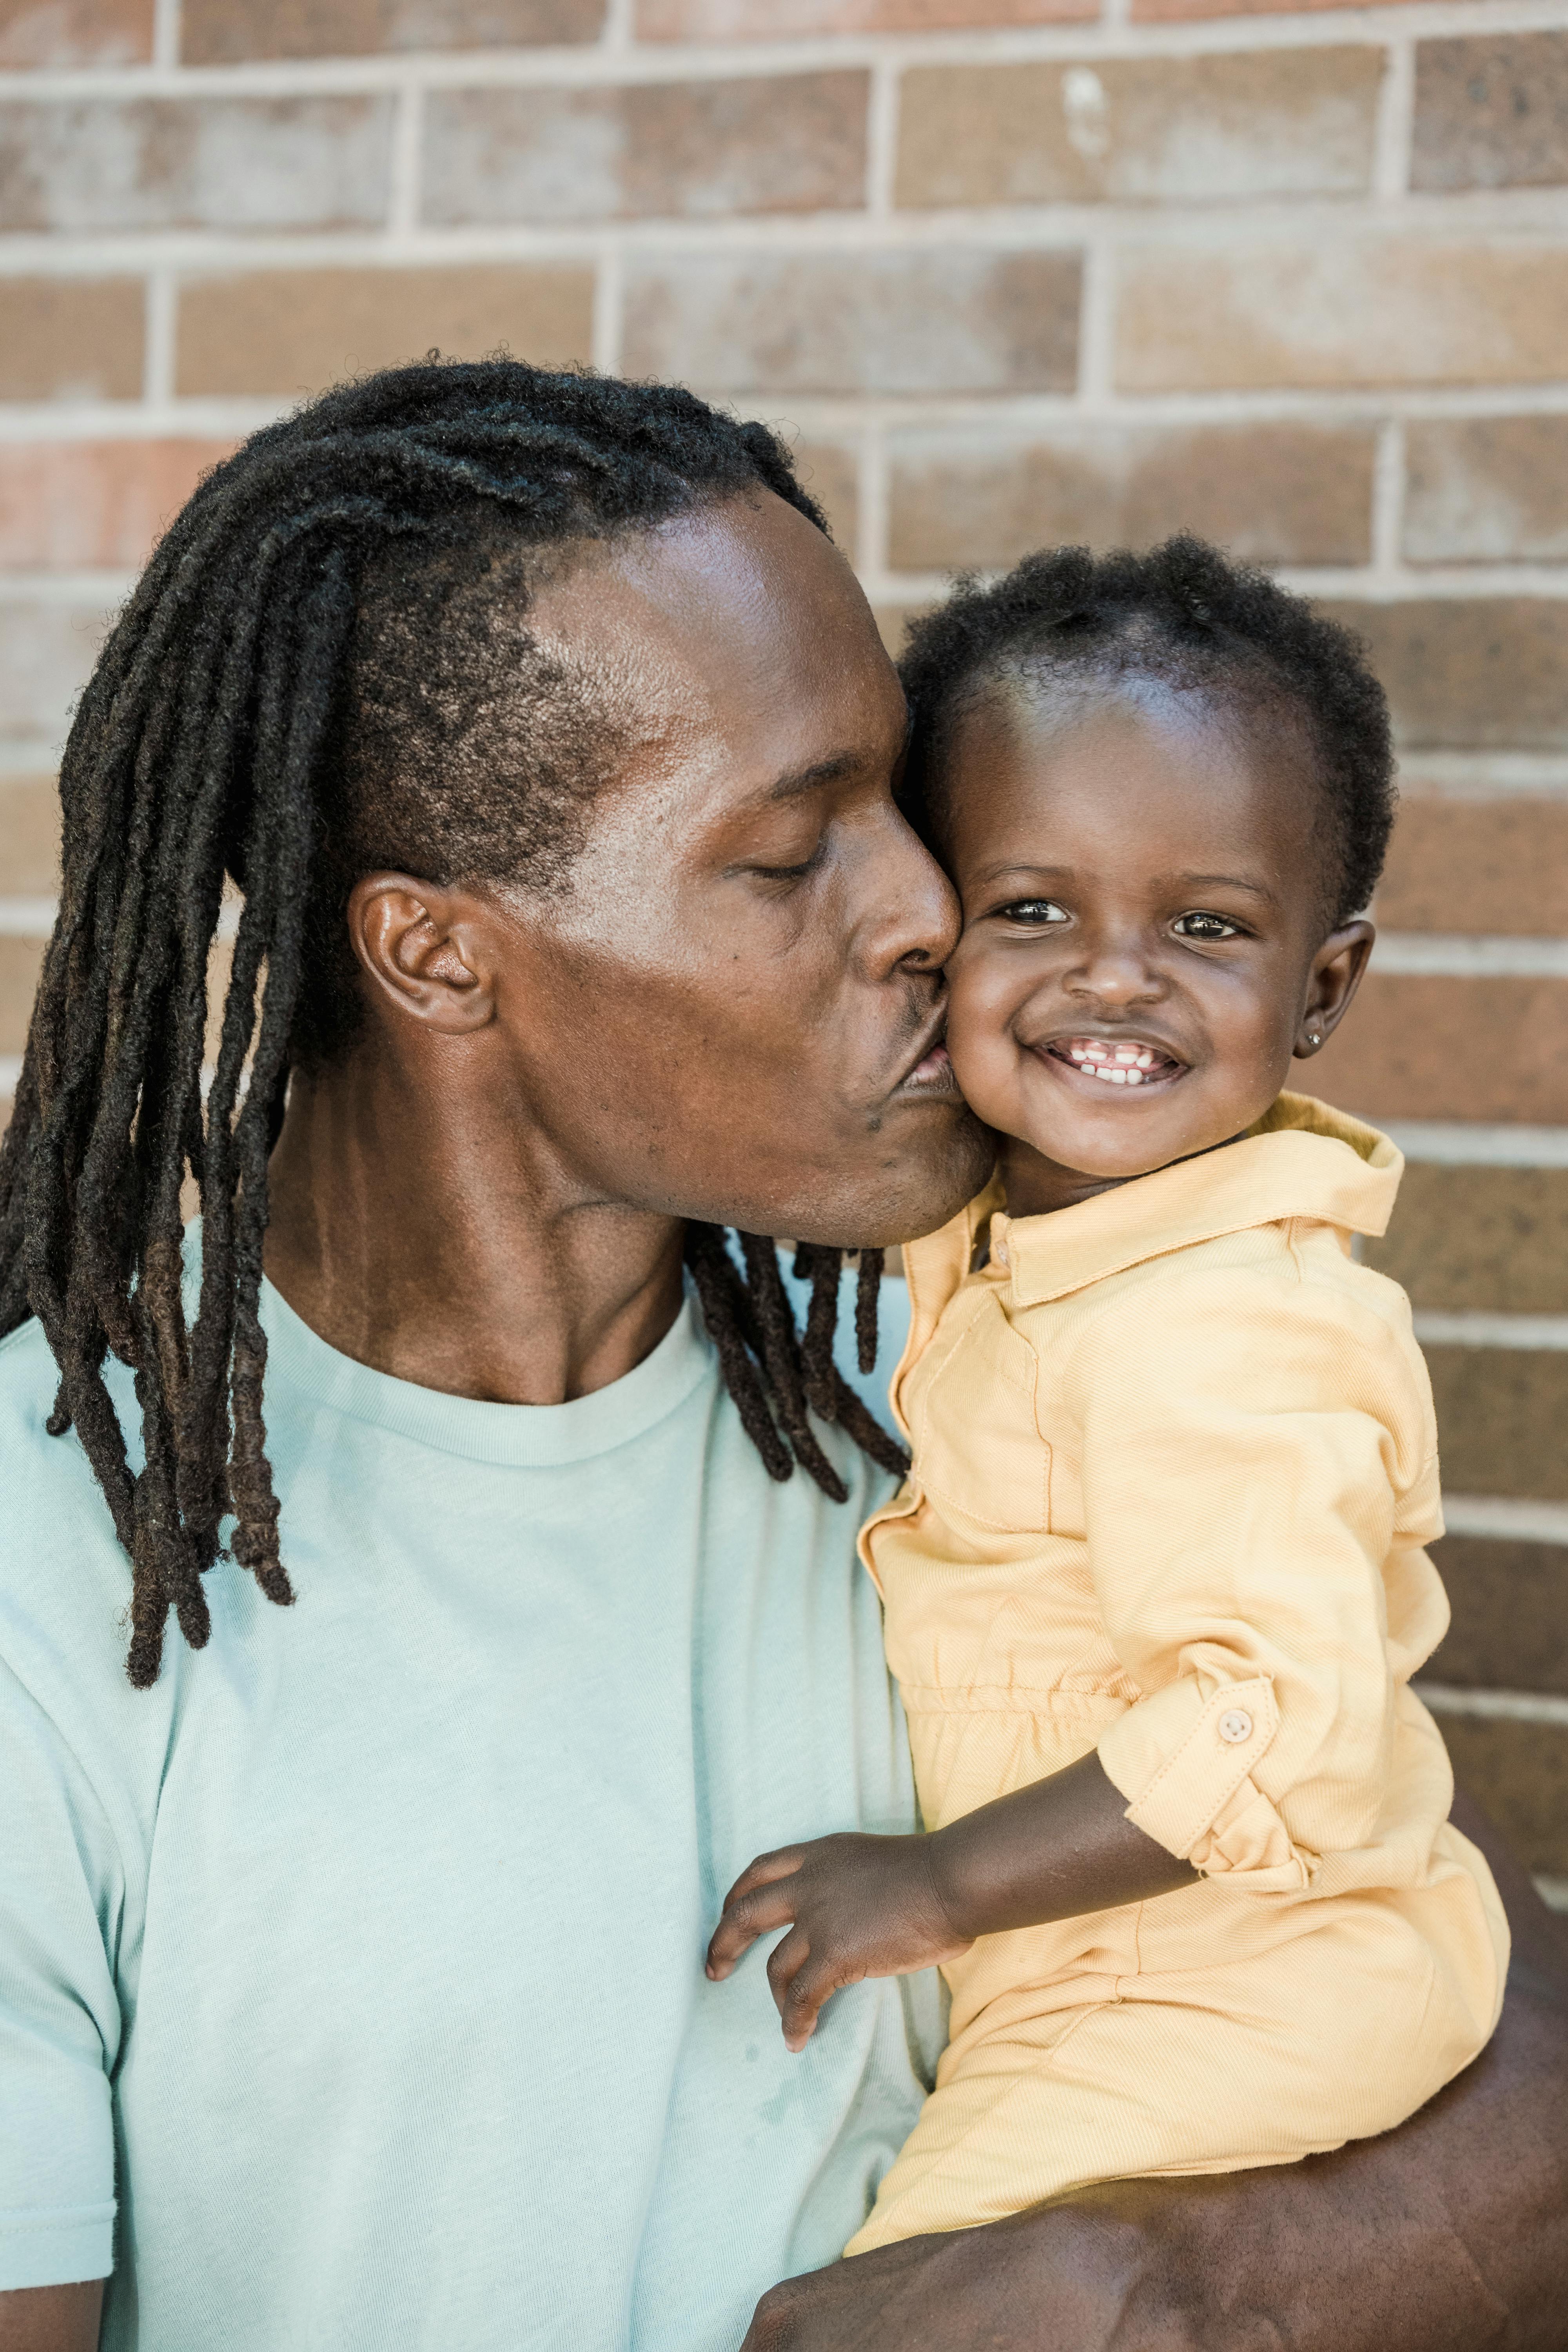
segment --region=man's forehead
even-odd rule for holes
[[[812,772],[866,751],[905,724],[902,695],[858,583],[843,558],[808,520],[771,494],[765,502],[733,499],[672,519],[657,529],[595,545],[572,572],[540,590],[529,615],[530,634],[595,683],[636,737],[690,745],[699,736],[721,737],[786,793],[830,779]]]

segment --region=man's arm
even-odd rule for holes
[[[1514,1941],[1507,2000],[1493,2042],[1463,2074],[1398,2130],[1288,2168],[1183,2179],[1111,2183],[989,2227],[908,2241],[775,2287],[761,2303],[742,2352],[1562,2352],[1568,2340],[1568,1940],[1491,1826],[1461,1797],[1453,1817],[1488,1854],[1508,1910]]]
[[[94,2352],[99,2341],[103,2284],[101,2280],[71,2284],[0,2292],[0,2352]]]

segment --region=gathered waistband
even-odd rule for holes
[[[1135,1702],[1138,1693],[1131,1689],[1126,1696],[1106,1691],[997,1684],[952,1687],[907,1684],[900,1680],[900,1696],[907,1715],[1000,1715],[1074,1722],[1113,1720]]]

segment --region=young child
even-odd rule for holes
[[[907,1714],[926,1836],[829,1838],[759,1858],[731,1890],[709,1958],[720,1978],[760,1933],[793,1922],[768,1964],[789,2042],[799,2049],[837,1986],[940,1962],[952,1992],[951,2037],[933,2093],[850,2251],[994,2219],[1095,2179],[1276,2165],[1398,2124],[1479,2053],[1500,2014],[1508,1930],[1485,1862],[1447,1822],[1453,1782],[1440,1736],[1407,1684],[1447,1629],[1447,1601],[1423,1546],[1441,1532],[1434,1410],[1404,1294],[1356,1261],[1355,1238],[1385,1230],[1403,1162],[1385,1137],[1281,1084],[1338,1026],[1363,971],[1393,800],[1386,708],[1352,638],[1281,589],[1185,538],[1145,556],[1037,555],[993,589],[967,588],[916,630],[904,671],[918,725],[912,805],[961,895],[964,930],[951,967],[950,1049],[965,1096],[1001,1139],[996,1179],[951,1225],[906,1252],[914,1321],[892,1393],[913,1453],[909,1482],[862,1534]]]

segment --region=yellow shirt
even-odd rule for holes
[[[884,1597],[889,1658],[902,1687],[924,1817],[933,1829],[1095,1748],[1135,1823],[1205,1874],[1198,1885],[1149,1903],[982,1940],[950,1968],[953,2036],[940,2084],[1031,2065],[1047,2042],[1035,2021],[1105,2003],[1198,2004],[1270,2023],[1263,2049],[1292,2045],[1276,2083],[1255,2050],[1244,2063],[1269,2122],[1245,2147],[1208,2099],[1186,2137],[1142,2145],[1119,2126],[1098,2153],[1108,2170],[1208,2168],[1279,2159],[1396,2122],[1476,2053],[1498,2015],[1507,1930],[1482,1858],[1447,1824],[1453,1781],[1440,1735],[1406,1684],[1447,1630],[1447,1598],[1423,1547],[1441,1532],[1436,1427],[1428,1381],[1403,1292],[1353,1260],[1351,1237],[1384,1231],[1403,1165],[1388,1139],[1311,1100],[1285,1094],[1246,1139],[1049,1215],[1009,1220],[994,1185],[943,1230],[906,1251],[913,1323],[892,1396],[914,1454],[910,1480],[862,1532],[862,1554]],[[862,2244],[991,2214],[1096,2173],[1093,2149],[1040,2166],[999,2156],[1016,2179],[931,2204],[935,2126],[924,2125],[928,2162],[900,2159]],[[1346,1967],[1426,2004],[1408,2058],[1379,2024],[1342,2098],[1292,2089],[1354,1991]],[[970,1269],[988,1227],[989,1263]],[[1159,2063],[1158,2033],[1137,2063]]]

